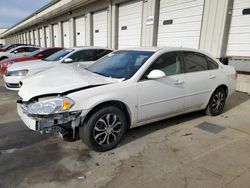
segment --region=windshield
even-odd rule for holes
[[[110,54],[101,59],[91,66],[87,68],[88,71],[108,77],[117,78],[121,79],[122,78],[128,79],[132,77],[139,69],[154,53],[155,52],[147,51],[119,51]]]
[[[48,57],[43,60],[47,61],[58,61],[64,58],[64,57],[75,50],[72,49],[63,49],[59,51]]]

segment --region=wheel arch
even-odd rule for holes
[[[132,119],[132,115],[131,111],[127,105],[123,102],[116,100],[109,100],[111,101],[106,101],[98,104],[93,107],[87,114],[84,119],[84,123],[88,121],[88,120],[91,116],[93,114],[99,109],[103,107],[110,106],[114,106],[119,108],[123,111],[128,122],[128,128],[130,128]]]
[[[224,84],[222,84],[218,86],[213,92],[213,93],[217,90],[221,88],[225,90],[226,94],[227,97],[228,93],[228,87]]]

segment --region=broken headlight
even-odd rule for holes
[[[69,98],[65,97],[57,97],[59,98],[49,99],[45,100],[29,104],[27,107],[27,114],[34,115],[47,115],[59,113],[65,112],[71,109],[71,107],[75,104],[73,100]]]

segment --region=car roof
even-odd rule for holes
[[[194,49],[194,48],[178,47],[166,47],[162,46],[164,47],[142,47],[130,48],[120,49],[121,51],[125,50],[123,51],[151,51],[153,52],[162,51],[166,52],[171,51],[185,51],[196,52],[203,53],[207,55],[208,55],[207,53],[201,50]]]
[[[95,46],[79,46],[77,47],[67,48],[70,49],[78,50],[83,49],[85,50],[90,49],[101,49],[112,50],[113,52],[113,49],[105,47]]]

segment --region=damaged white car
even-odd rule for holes
[[[55,132],[65,136],[71,135],[74,138],[79,131],[80,137],[87,146],[97,151],[105,151],[113,148],[119,144],[127,129],[146,124],[193,111],[204,110],[211,115],[217,115],[222,113],[225,104],[226,98],[235,91],[236,73],[233,67],[224,65],[209,55],[205,53],[190,49],[178,48],[160,48],[142,49],[137,49],[116,51],[104,57],[86,69],[73,66],[59,66],[56,71],[54,68],[30,77],[24,81],[23,85],[19,92],[21,98],[18,102],[18,112],[24,122],[30,129],[47,133]]]

